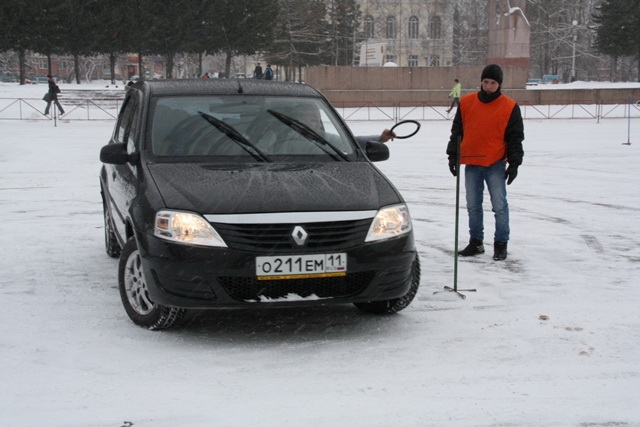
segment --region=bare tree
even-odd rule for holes
[[[447,17],[453,20],[454,65],[461,66],[483,65],[486,61],[488,50],[488,1],[468,0],[456,0],[454,4],[454,9],[453,16]]]

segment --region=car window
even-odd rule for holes
[[[303,156],[330,157],[322,141],[326,141],[345,155],[354,155],[355,147],[343,124],[329,105],[320,99],[308,98],[252,96],[192,96],[156,98],[152,104],[150,142],[150,149],[155,156],[203,157],[212,156],[235,161],[238,156],[252,159],[246,145],[253,146],[268,156]],[[292,126],[288,118],[306,126],[319,135],[320,142],[315,142]]]
[[[119,143],[127,143],[127,151],[130,153],[135,151],[135,138],[137,127],[137,98],[132,96],[127,98],[119,116],[115,140]]]

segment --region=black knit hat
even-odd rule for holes
[[[503,72],[500,66],[496,64],[490,64],[483,69],[481,77],[481,81],[486,78],[491,79],[497,81],[501,85],[503,81]]]

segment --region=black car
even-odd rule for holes
[[[420,264],[407,205],[391,182],[370,162],[388,159],[388,147],[376,141],[359,143],[327,100],[315,89],[302,84],[256,80],[216,79],[139,81],[127,92],[110,143],[102,148],[100,181],[104,212],[106,252],[119,259],[119,289],[126,312],[135,324],[155,330],[169,327],[188,309],[227,307],[272,307],[350,303],[367,312],[389,314],[409,306],[420,284]]]

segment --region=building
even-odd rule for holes
[[[453,2],[432,0],[357,0],[359,4],[362,18],[362,31],[365,38],[359,52],[366,52],[369,45],[382,46],[383,54],[383,63],[393,63],[399,66],[417,67],[421,66],[434,67],[449,66],[453,65]],[[380,66],[377,62],[372,63],[367,60],[367,56],[361,53],[359,65],[364,66]]]

